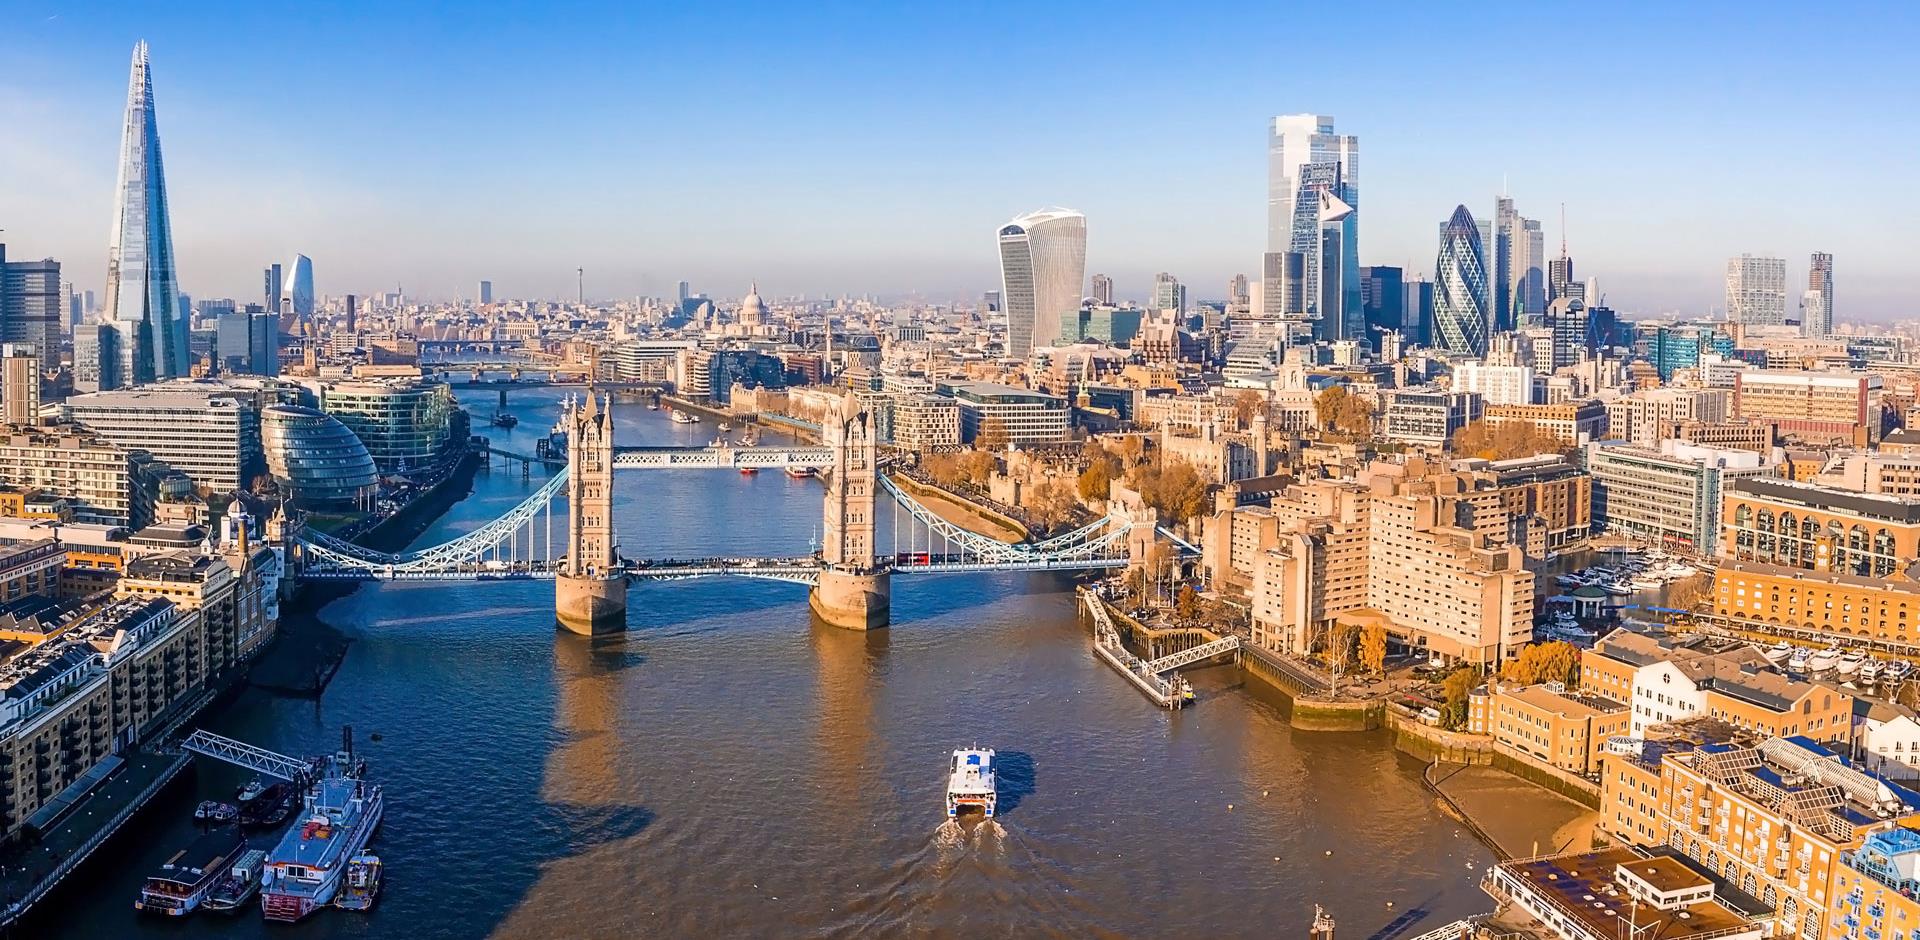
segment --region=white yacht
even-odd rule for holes
[[[1834,668],[1840,660],[1840,654],[1837,648],[1831,647],[1815,651],[1808,660],[1808,667],[1811,671],[1818,672],[1824,671]]]
[[[1885,669],[1885,665],[1881,660],[1869,657],[1860,666],[1858,676],[1860,681],[1871,683],[1879,679]]]
[[[1790,654],[1787,663],[1788,668],[1797,672],[1806,672],[1810,669],[1811,650],[1805,647],[1795,647]]]
[[[953,750],[946,799],[946,814],[953,819],[963,812],[980,811],[987,818],[992,818],[996,813],[997,793],[996,778],[993,766],[995,753],[993,749],[970,748]]]
[[[1771,662],[1777,665],[1788,660],[1795,650],[1792,644],[1785,641],[1781,641],[1764,650],[1765,657]]]
[[[1865,660],[1864,656],[1856,651],[1851,651],[1840,657],[1837,666],[1839,676],[1853,676],[1860,671]]]
[[[1887,665],[1884,671],[1885,678],[1890,682],[1896,682],[1907,677],[1914,670],[1910,661],[1903,659],[1896,659]]]

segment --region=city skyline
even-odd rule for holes
[[[1439,54],[1413,45],[1414,21],[1383,27],[1401,53],[1364,81],[1343,73],[1285,84],[1252,63],[1193,80],[1114,74],[1046,78],[1042,92],[1088,108],[1103,126],[1122,127],[1143,108],[1176,115],[1177,147],[1148,146],[1124,135],[1099,146],[995,97],[1010,80],[876,46],[861,66],[808,65],[783,88],[762,61],[781,47],[756,38],[737,75],[699,77],[647,61],[617,74],[598,53],[660,26],[713,29],[698,13],[669,22],[615,20],[603,34],[584,38],[587,65],[542,58],[560,40],[545,26],[515,36],[541,64],[505,85],[481,64],[510,50],[492,35],[403,66],[354,39],[391,22],[370,13],[346,13],[313,23],[316,50],[339,38],[345,68],[309,69],[316,52],[270,65],[252,87],[235,87],[208,49],[266,33],[269,19],[77,15],[19,20],[0,48],[32,82],[0,80],[0,121],[44,129],[30,140],[0,143],[0,216],[17,257],[57,257],[79,288],[99,286],[85,258],[97,255],[112,185],[97,143],[115,135],[108,70],[142,34],[153,41],[178,134],[170,150],[176,236],[188,294],[244,297],[261,263],[300,248],[324,267],[323,295],[401,285],[423,297],[458,298],[487,276],[502,296],[566,297],[581,266],[592,297],[671,296],[678,279],[713,285],[759,278],[769,294],[974,296],[997,281],[996,260],[976,233],[1032,204],[1073,204],[1095,223],[1088,265],[1113,277],[1118,297],[1145,299],[1155,271],[1169,271],[1209,301],[1232,274],[1258,272],[1264,247],[1262,130],[1277,114],[1338,114],[1343,132],[1368,139],[1366,231],[1356,263],[1421,269],[1432,251],[1431,220],[1462,201],[1483,217],[1503,188],[1537,215],[1566,202],[1573,254],[1607,286],[1611,306],[1645,315],[1718,309],[1723,259],[1746,251],[1790,258],[1795,281],[1810,250],[1834,253],[1849,282],[1835,319],[1888,319],[1901,314],[1898,242],[1887,230],[1913,216],[1897,186],[1841,187],[1837,207],[1800,218],[1753,194],[1818,165],[1789,151],[1728,154],[1712,129],[1813,104],[1860,136],[1858,173],[1892,178],[1905,133],[1881,120],[1910,78],[1859,80],[1870,49],[1845,62],[1818,55],[1766,76],[1743,76],[1755,95],[1729,102],[1701,64],[1748,46],[1789,48],[1790,24],[1764,15],[1731,27],[1698,13],[1667,13],[1672,36],[1623,46],[1608,67],[1517,92],[1521,109],[1582,108],[1578,131],[1495,136],[1424,113],[1409,93]],[[823,53],[888,31],[932,39],[925,23],[879,23],[836,39],[826,23],[797,23],[795,37]],[[293,148],[252,133],[260,113],[280,113],[298,95],[316,142]],[[490,159],[498,141],[587,131],[584,144],[529,162]],[[1101,34],[1165,25],[1182,37],[1218,27],[1223,11],[1168,24],[1122,10]],[[1627,33],[1629,14],[1590,17],[1589,42]],[[854,104],[846,118],[801,121],[805,102]],[[1028,54],[1038,38],[1012,37],[988,51],[991,60]],[[607,87],[617,75],[649,86],[644,107]],[[1663,96],[1658,114],[1623,106],[1620,91]],[[1662,173],[1685,174],[1684,193],[1639,181]],[[817,238],[821,218],[851,214],[834,239]],[[1522,32],[1532,14],[1510,12],[1498,32]],[[486,101],[427,113],[420,101]],[[410,14],[423,29],[453,29],[430,14]],[[696,162],[671,156],[681,146],[712,154]],[[929,101],[946,105],[944,125],[926,116]],[[1471,98],[1447,110],[1470,116],[1483,101]],[[1682,68],[1675,47],[1707,53]],[[1090,91],[1111,78],[1132,93]],[[468,82],[485,94],[439,93]],[[745,128],[754,146],[724,145]],[[955,44],[976,27],[950,23]],[[1857,38],[1871,48],[1893,29]],[[1627,146],[1657,136],[1662,148]]]

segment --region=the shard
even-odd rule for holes
[[[102,361],[102,387],[120,387],[188,374],[187,330],[178,289],[160,144],[158,135],[147,47],[143,40],[133,51],[120,161],[106,291],[106,309],[117,347],[109,376],[107,362]]]

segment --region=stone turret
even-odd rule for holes
[[[590,635],[625,629],[627,581],[619,559],[613,521],[613,429],[610,398],[603,404],[590,391],[582,407],[569,402],[562,419],[567,429],[570,466],[568,485],[568,551],[556,575],[556,616],[561,625],[572,632]]]

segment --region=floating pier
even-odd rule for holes
[[[1093,653],[1125,677],[1158,705],[1171,709],[1181,708],[1193,698],[1191,684],[1173,672],[1180,667],[1196,663],[1218,654],[1239,650],[1239,638],[1230,636],[1153,661],[1143,660],[1126,648],[1102,600],[1092,591],[1082,589],[1081,596],[1095,623]]]

